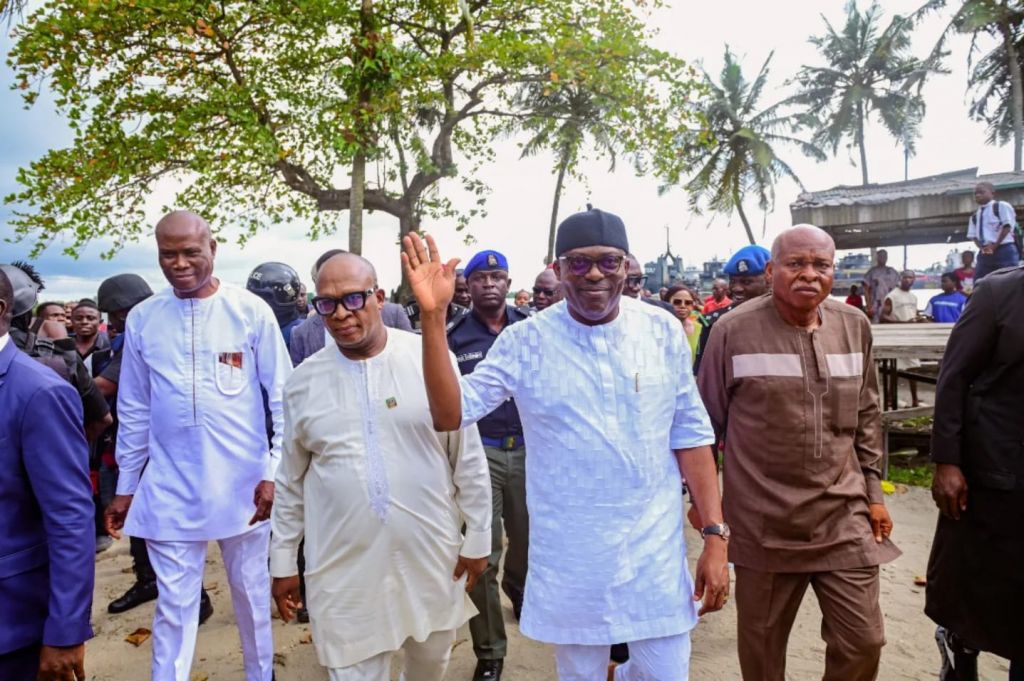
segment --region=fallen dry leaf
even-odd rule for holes
[[[312,633],[307,631],[299,640],[299,644],[311,644],[313,641]]]
[[[927,586],[927,577],[919,575],[914,577],[914,584],[917,586]]]
[[[129,643],[137,647],[150,638],[151,634],[151,630],[140,627],[126,637],[124,640]]]

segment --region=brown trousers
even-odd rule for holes
[[[826,646],[824,681],[873,681],[877,677],[881,651],[885,642],[882,613],[879,604],[879,574],[877,566],[816,573],[769,573],[735,566],[735,593],[738,621],[738,653],[744,681],[785,681],[786,655],[789,635],[808,585],[812,587],[818,599],[823,618],[821,634]]]

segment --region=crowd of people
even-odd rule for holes
[[[204,218],[186,211],[169,212],[154,228],[157,259],[169,286],[155,292],[133,272],[103,280],[95,297],[70,305],[38,301],[45,282],[24,262],[0,266],[0,441],[7,475],[0,477],[0,604],[0,679],[84,679],[96,550],[127,534],[136,583],[106,607],[114,615],[155,600],[151,679],[189,680],[198,629],[213,611],[202,582],[208,542],[217,541],[225,564],[247,681],[275,679],[271,601],[284,621],[309,621],[319,662],[333,681],[386,681],[394,654],[402,650],[407,681],[444,679],[457,628],[468,622],[477,661],[473,681],[498,681],[509,649],[500,596],[504,591],[523,635],[552,645],[559,680],[684,680],[688,677],[692,628],[736,596],[737,654],[745,681],[783,681],[790,628],[809,587],[821,609],[825,680],[854,681],[876,679],[885,638],[878,567],[899,555],[881,485],[882,427],[872,346],[872,322],[906,322],[919,317],[911,273],[890,272],[883,253],[865,280],[865,308],[832,299],[836,247],[826,232],[806,224],[783,231],[770,247],[748,246],[733,254],[707,297],[679,282],[651,292],[620,217],[591,208],[566,218],[557,229],[555,261],[536,276],[531,290],[511,291],[510,263],[498,249],[483,249],[464,264],[442,258],[430,236],[407,235],[400,256],[413,296],[402,305],[388,301],[370,261],[337,248],[324,253],[312,268],[310,297],[295,269],[279,262],[259,265],[241,288],[215,276],[217,245]],[[979,184],[978,268],[948,275],[924,313],[935,321],[956,321],[937,389],[933,495],[941,514],[928,576],[927,612],[938,625],[943,681],[969,681],[979,649],[1010,658],[1013,681],[1024,673],[1024,632],[1012,618],[1024,598],[1022,434],[1011,393],[1024,377],[1024,269],[1005,267],[1009,213]],[[703,547],[692,571],[686,560],[684,517],[700,531]]]

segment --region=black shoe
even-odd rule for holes
[[[301,607],[296,610],[296,619],[298,623],[309,623],[309,615],[308,611],[305,607]]]
[[[473,681],[500,681],[503,668],[503,659],[496,659],[488,660],[478,660],[473,677]]]
[[[146,582],[137,582],[120,597],[110,602],[107,609],[109,613],[114,614],[122,613],[134,608],[142,604],[156,599],[158,595],[157,581],[148,581]]]
[[[201,596],[199,614],[199,625],[201,625],[207,621],[214,611],[209,595],[204,589],[202,589]]]

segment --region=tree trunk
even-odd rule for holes
[[[1022,145],[1024,145],[1024,85],[1018,52],[1014,39],[1014,33],[1008,25],[1002,24],[1000,28],[1008,56],[1008,65],[1011,78],[1011,108],[1014,138],[1014,171],[1022,171]]]
[[[734,191],[733,196],[737,212],[742,222],[749,241],[751,245],[756,245],[756,241],[747,217],[742,207],[742,201],[738,193]]]
[[[364,64],[359,67],[360,79],[355,127],[356,140],[359,148],[353,160],[352,173],[352,188],[349,207],[350,214],[349,227],[349,252],[362,255],[362,224],[365,183],[366,154],[365,149],[369,142],[369,107],[371,95]],[[358,49],[359,59],[363,61],[372,59],[375,55],[375,45],[369,42],[374,29],[373,14],[373,0],[362,0],[360,12],[360,30],[362,42]]]
[[[399,247],[401,250],[401,239],[412,232],[420,230],[420,219],[414,208],[415,202],[408,202],[405,210],[399,217]],[[397,292],[397,302],[403,304],[413,299],[412,291],[403,268],[401,282]]]
[[[569,154],[563,153],[559,166],[550,221],[548,243],[547,255],[545,259],[545,264],[551,264],[554,260],[554,251],[558,212],[562,188],[569,161]]]
[[[857,109],[857,145],[859,149],[862,174],[862,185],[869,185],[869,180],[865,142],[865,116],[862,102],[858,102]]]
[[[364,153],[358,152],[354,158],[351,177],[352,183],[349,208],[350,212],[348,250],[356,255],[362,255],[362,230],[363,202],[365,187],[365,174],[366,158]]]

